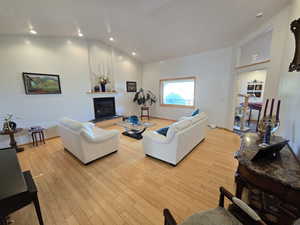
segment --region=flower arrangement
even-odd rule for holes
[[[110,82],[108,77],[106,76],[100,76],[99,79],[99,83],[105,85]]]
[[[101,91],[103,92],[107,91],[104,89],[106,89],[105,85],[109,83],[110,83],[109,78],[106,76],[99,76],[99,83],[101,87]]]
[[[3,130],[15,130],[16,128],[16,123],[12,121],[13,117],[13,114],[8,114],[4,117],[3,121],[4,120],[3,126]]]

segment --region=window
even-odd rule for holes
[[[189,107],[193,107],[194,105],[195,83],[195,77],[188,77],[188,78],[166,79],[160,81],[161,101],[161,105],[164,106],[170,106]]]

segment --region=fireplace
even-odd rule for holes
[[[103,119],[111,117],[113,117],[116,115],[115,106],[115,101],[114,97],[107,97],[105,98],[94,98],[94,103],[95,119]]]

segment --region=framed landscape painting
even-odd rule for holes
[[[44,74],[36,73],[30,73],[24,72],[23,74],[23,78],[25,89],[26,94],[30,95],[45,94],[61,94],[61,90],[60,81],[59,75]]]

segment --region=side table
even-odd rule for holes
[[[15,134],[23,131],[23,128],[18,128],[14,130],[4,130],[0,131],[0,135],[8,135],[10,138],[10,147],[16,150],[16,152],[20,152],[24,151],[24,148],[19,147],[18,148],[17,143],[15,139]]]
[[[36,127],[38,128],[30,129],[28,130],[31,134],[33,146],[38,146],[38,142],[41,142],[45,144],[44,128],[40,127]],[[38,139],[39,136],[39,141]]]
[[[144,106],[142,107],[141,108],[141,119],[143,119],[143,117],[149,118],[147,119],[150,120],[150,116],[149,107]],[[146,114],[143,113],[146,112]]]

